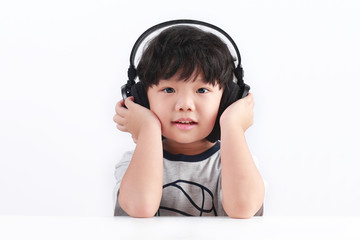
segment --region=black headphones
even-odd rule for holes
[[[241,63],[241,58],[240,53],[233,39],[222,29],[206,22],[195,20],[181,19],[179,20],[173,20],[164,22],[156,25],[146,30],[136,41],[132,49],[130,57],[130,65],[128,69],[128,80],[126,84],[121,87],[121,93],[124,100],[128,97],[133,96],[135,102],[145,107],[150,108],[150,107],[146,91],[143,84],[137,83],[134,81],[137,76],[137,72],[134,64],[134,60],[138,49],[142,42],[152,33],[158,30],[169,26],[182,24],[201,25],[216,30],[226,37],[230,42],[235,50],[237,57],[237,65],[234,70],[234,74],[238,82],[232,82],[228,88],[225,88],[220,104],[217,118],[213,130],[207,138],[210,142],[214,142],[220,139],[220,129],[219,120],[221,115],[226,108],[234,102],[246,96],[250,90],[250,86],[244,83],[243,79],[244,73]]]

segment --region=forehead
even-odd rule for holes
[[[161,84],[165,84],[169,82],[176,82],[181,84],[184,83],[197,83],[213,85],[214,84],[212,84],[204,78],[204,74],[201,72],[194,71],[189,77],[183,77],[181,72],[178,72],[171,77],[166,79],[159,79],[158,85]],[[218,85],[218,81],[216,81],[215,85]]]

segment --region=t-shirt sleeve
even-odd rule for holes
[[[117,198],[118,200],[118,195],[121,182],[126,171],[128,167],[132,157],[133,153],[133,151],[128,151],[130,152],[125,152],[122,158],[119,163],[117,163],[115,167],[115,171],[114,176],[115,174],[116,183],[113,192],[113,201],[114,215],[117,216],[126,215],[126,213],[120,208]]]

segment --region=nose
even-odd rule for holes
[[[182,94],[178,96],[175,108],[176,108],[176,111],[193,111],[195,108],[194,100],[191,94]]]

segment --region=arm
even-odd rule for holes
[[[253,120],[253,108],[254,104],[253,97],[250,93],[248,96],[237,101],[226,109],[220,119],[221,133],[221,153],[222,175],[223,206],[226,212],[230,217],[239,218],[251,218],[260,208],[264,199],[264,185],[262,177],[256,167],[246,141],[244,133],[252,124]]]
[[[125,102],[128,109],[123,107],[123,100],[118,104],[116,108],[117,113],[114,117],[114,121],[118,124],[117,127],[119,130],[131,133],[133,138],[136,143],[136,147],[132,159],[126,172],[123,178],[120,186],[118,198],[119,204],[124,211],[131,216],[136,217],[150,217],[154,216],[159,207],[162,193],[163,158],[161,132],[161,126],[160,122],[153,112],[135,103],[128,98]]]

